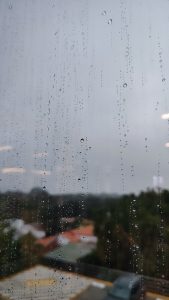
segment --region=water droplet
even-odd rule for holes
[[[80,141],[82,144],[84,142],[84,138],[81,138]]]
[[[112,19],[109,19],[108,22],[109,25],[113,24],[112,23]]]
[[[166,78],[162,78],[162,82],[165,82],[166,80]]]
[[[106,15],[106,11],[105,10],[101,13],[103,17],[104,16]]]
[[[125,89],[127,87],[127,83],[124,83],[123,86]]]

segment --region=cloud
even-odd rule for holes
[[[49,156],[48,155],[48,153],[46,152],[36,152],[32,155],[36,158],[41,158]]]
[[[51,174],[51,172],[50,171],[42,170],[31,170],[31,174],[32,173],[36,175],[43,176],[50,176]]]
[[[161,176],[153,176],[153,184],[154,188],[158,188],[163,186],[164,180],[165,179]]]
[[[7,145],[3,145],[5,146],[0,146],[0,152],[12,150],[13,148],[14,147]]]
[[[165,114],[162,114],[161,117],[163,120],[168,120],[169,118],[169,113]]]
[[[27,171],[23,168],[13,167],[9,168],[5,168],[1,169],[1,172],[4,174],[11,174],[18,173],[22,174],[26,172]]]
[[[61,173],[74,171],[74,167],[71,165],[66,165],[62,166],[57,166],[56,171],[56,173]]]
[[[2,174],[13,174],[18,173],[22,174],[27,172],[27,170],[23,168],[13,167],[8,168],[10,167],[6,168],[2,168],[1,171]],[[33,174],[40,176],[50,176],[51,174],[51,172],[46,170],[31,170],[30,172]]]

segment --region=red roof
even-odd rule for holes
[[[90,237],[88,236],[93,236],[94,234],[94,229],[93,225],[88,225],[86,226],[81,226],[78,228],[68,231],[61,233],[63,234],[58,235],[62,238],[68,239],[70,243],[71,242],[74,243],[79,241],[81,237],[85,236]]]
[[[36,243],[37,243],[45,247],[45,248],[54,243],[56,243],[56,236],[54,235],[55,236],[51,236],[37,240]]]
[[[72,231],[76,234],[83,236],[93,236],[94,234],[94,226],[92,225],[88,225],[86,226],[80,226],[80,227],[73,230]]]

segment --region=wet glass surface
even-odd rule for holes
[[[44,287],[48,300],[55,296],[53,286],[58,287],[50,272],[43,276],[44,265],[55,273],[68,272],[68,281],[60,281],[59,299],[70,298],[81,292],[80,279],[87,289],[89,282],[84,280],[86,276],[112,283],[123,271],[143,275],[147,285],[147,291],[163,295],[169,296],[169,151],[169,61],[168,57],[169,47],[168,31],[169,17],[169,1],[147,0],[140,1],[62,0],[14,0],[10,1],[0,0],[0,7],[0,161],[0,272],[1,280],[6,280],[6,286],[0,283],[0,294],[18,299],[24,298],[24,293],[18,296],[21,286],[27,286],[26,279],[17,286],[15,275],[31,268],[33,270],[29,278],[32,291],[28,298],[35,297]],[[42,278],[35,274],[37,266],[41,267]],[[65,285],[70,293],[64,294]],[[76,276],[78,284],[75,288],[74,280]]]

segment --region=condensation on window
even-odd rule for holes
[[[145,0],[140,1],[124,0],[105,1],[97,0],[90,1],[86,0],[29,0],[0,0],[0,9],[0,150],[0,298],[19,299],[112,299],[117,296],[121,300],[132,298],[140,299],[169,297],[169,148],[169,61],[168,57],[169,47],[168,33],[169,17],[169,1]]]

